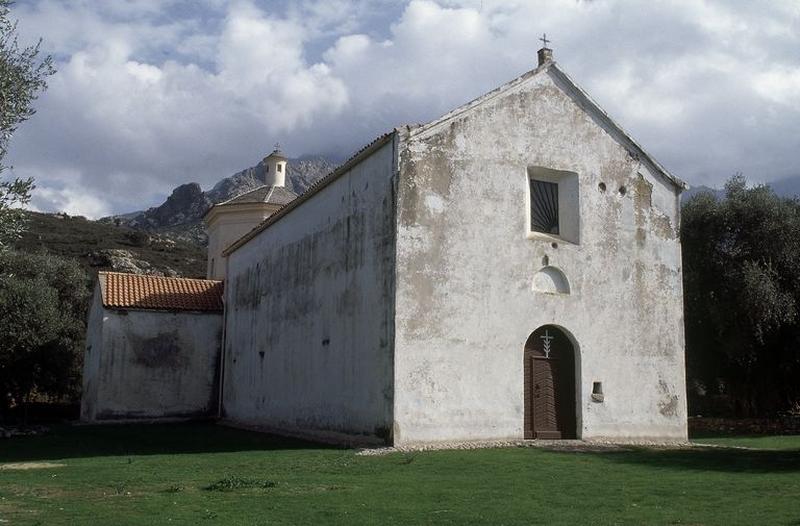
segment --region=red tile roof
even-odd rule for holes
[[[99,272],[99,279],[102,289],[102,299],[104,307],[162,310],[179,310],[219,312],[223,310],[222,294],[223,290],[223,282],[210,280],[164,277],[112,272]]]

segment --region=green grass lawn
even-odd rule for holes
[[[692,440],[696,443],[701,445],[706,444],[718,446],[733,447],[743,447],[759,449],[786,450],[800,450],[800,436],[795,435],[777,436],[727,436],[721,437],[712,435],[707,437],[698,437]]]
[[[22,470],[0,469],[0,524],[87,525],[214,524],[688,524],[800,524],[800,436],[779,440],[780,450],[749,450],[722,448],[670,450],[631,449],[602,452],[559,452],[530,448],[441,451],[373,457],[356,456],[355,452],[203,424],[165,426],[59,427],[46,436],[0,441],[0,463],[45,462],[64,466]]]

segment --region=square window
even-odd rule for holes
[[[556,183],[538,180],[530,178],[530,201],[531,209],[530,213],[531,223],[531,231],[559,235],[559,213],[558,184]]]
[[[555,238],[575,244],[580,244],[580,210],[578,174],[575,172],[556,170],[539,166],[527,166],[527,220],[526,229],[528,238],[551,241]]]

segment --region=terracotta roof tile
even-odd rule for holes
[[[112,272],[99,272],[99,279],[102,289],[102,299],[104,307],[162,310],[181,310],[219,312],[223,310],[222,296],[223,282],[210,280],[164,277]]]

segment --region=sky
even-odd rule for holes
[[[42,50],[53,55],[58,70],[36,104],[37,114],[19,128],[11,142],[12,176],[36,178],[35,209],[98,217],[156,206],[179,184],[195,181],[207,189],[222,178],[257,163],[279,142],[287,155],[323,154],[343,159],[380,134],[402,124],[426,122],[535,67],[540,35],[547,33],[556,62],[669,171],[693,185],[718,186],[739,171],[755,183],[800,175],[800,4],[799,0],[675,0],[669,1],[581,0],[231,0],[17,0],[12,9],[23,44],[42,38]]]

